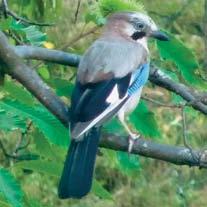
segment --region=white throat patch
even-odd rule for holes
[[[138,41],[136,42],[142,45],[147,51],[149,54],[149,51],[147,41],[147,37],[145,37],[135,40]]]

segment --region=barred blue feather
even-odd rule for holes
[[[137,92],[140,88],[141,87],[145,85],[148,79],[149,75],[150,68],[150,64],[149,63],[145,63],[147,64],[144,64],[138,68],[138,69],[133,72],[132,77],[132,83],[129,87],[127,91],[129,96],[130,96]]]

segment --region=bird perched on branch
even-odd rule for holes
[[[149,74],[149,51],[147,45],[147,39],[151,37],[165,41],[169,39],[165,34],[159,31],[156,25],[150,17],[143,13],[131,12],[120,12],[112,14],[108,19],[102,34],[89,48],[83,56],[81,60],[78,68],[76,84],[72,95],[70,115],[71,115],[70,131],[72,140],[68,151],[58,191],[60,198],[81,198],[90,191],[91,187],[95,161],[100,135],[100,128],[106,121],[117,115],[121,123],[129,135],[129,152],[131,151],[135,140],[139,138],[139,134],[132,132],[124,117],[130,112],[134,110],[139,101],[142,89],[148,78]]]

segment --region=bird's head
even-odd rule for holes
[[[106,27],[108,31],[109,30],[114,31],[115,33],[123,35],[136,41],[140,39],[145,38],[152,37],[163,41],[167,41],[168,39],[167,35],[159,30],[157,26],[151,18],[147,15],[143,13],[135,12],[119,12],[111,15],[108,19]]]

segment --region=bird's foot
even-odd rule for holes
[[[140,136],[139,134],[132,133],[129,135],[128,142],[128,154],[130,154],[133,148],[133,146],[136,140],[137,140],[141,137]]]

